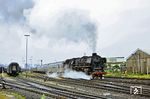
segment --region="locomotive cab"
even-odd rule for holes
[[[92,79],[99,79],[97,78],[102,79],[103,75],[105,74],[104,69],[106,61],[106,58],[103,58],[98,55],[95,53],[93,53],[92,58],[93,59],[92,62],[93,71],[92,75]]]

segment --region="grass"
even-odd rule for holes
[[[150,79],[150,73],[149,75],[145,74],[139,74],[127,73],[117,72],[109,71],[105,71],[108,73],[104,76],[107,77],[119,77],[132,78],[145,79]],[[35,73],[31,72],[27,72],[27,76],[36,76],[43,75],[45,74]],[[26,76],[26,72],[24,72],[19,75],[21,77],[25,77]]]
[[[8,73],[3,73],[3,77],[8,77],[10,76],[6,74]],[[0,77],[2,77],[2,73],[0,73]]]
[[[15,92],[11,92],[7,90],[0,90],[0,99],[12,99],[12,97],[16,99],[25,99],[25,97],[24,97],[19,94]],[[10,78],[12,77],[6,74],[8,73],[3,73],[3,77],[6,78],[10,77]],[[0,77],[2,77],[2,73],[0,73]]]
[[[42,75],[44,74],[34,73],[33,73],[29,71],[27,71],[27,76],[35,76]],[[19,76],[26,76],[26,72],[21,72],[23,73],[19,73]],[[3,77],[13,77],[6,74],[8,73],[3,73]],[[0,73],[0,77],[2,77],[2,73]],[[0,97],[0,99],[1,99],[1,98]]]
[[[8,98],[4,93],[0,92],[0,99],[8,99]]]
[[[2,90],[4,91],[0,91],[0,99],[12,99],[12,97],[16,99],[27,99],[25,97],[17,93],[8,91],[6,90]]]
[[[40,76],[41,75],[42,76],[46,74],[35,73],[28,71],[27,74],[27,76]],[[23,72],[18,75],[21,77],[26,77],[26,72]]]
[[[15,93],[11,93],[15,98],[16,99],[27,99],[25,97],[20,95],[21,94]]]
[[[146,75],[148,74],[138,74],[128,73],[114,72],[107,71],[107,75],[106,73],[105,77],[119,77],[132,78],[145,79],[150,79],[150,74]]]

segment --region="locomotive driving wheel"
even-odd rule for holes
[[[102,79],[102,74],[100,74],[99,77],[99,79]]]
[[[98,74],[94,73],[93,75],[92,73],[92,79],[102,79],[102,74]]]

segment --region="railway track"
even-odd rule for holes
[[[116,84],[117,83],[112,83],[105,81],[106,82],[101,81],[97,81],[91,80],[93,81],[85,80],[81,79],[83,80],[68,79],[70,80],[73,81],[71,80],[76,81],[86,83],[90,85],[93,85],[94,88],[101,88],[106,90],[110,90],[114,91],[121,92],[125,93],[130,94],[130,85],[126,84],[127,85],[121,85],[120,83]],[[148,88],[143,88],[143,91],[141,95],[142,96],[150,97],[150,87]]]
[[[73,91],[74,90],[69,90],[65,88],[62,88],[51,85],[42,84],[41,82],[34,81],[27,79],[23,79],[22,77],[22,81],[25,83],[29,84],[30,85],[35,85],[33,86],[37,85],[36,86],[42,88],[40,87],[41,85],[43,90],[44,87],[44,90],[48,91],[48,89],[51,89],[55,91],[55,92],[59,92],[57,94],[61,95],[61,96],[65,95],[65,97],[70,98],[75,98],[90,99],[106,99],[106,98],[99,96],[89,94],[81,92]]]
[[[102,89],[112,91],[119,92],[120,94],[120,92],[128,94],[130,94],[130,86],[126,85],[122,85],[118,83],[118,84],[111,83],[107,82],[103,82],[97,81],[95,82],[94,80],[90,81],[92,80],[88,81],[90,80],[85,80],[81,79],[83,80],[69,79],[61,79],[47,78],[47,81],[51,81],[59,83],[65,83],[75,85],[89,87],[89,88]],[[139,96],[148,97],[150,97],[150,89],[144,88],[143,89],[143,93],[141,94],[139,94]],[[40,79],[39,78],[44,80],[45,78],[44,76],[40,76],[36,78]]]
[[[106,99],[106,98],[98,96],[88,94],[84,93],[82,93],[78,92],[65,89],[61,88],[53,87],[55,86],[50,86],[50,85],[48,86],[44,84],[43,84],[33,81],[26,79],[17,78],[17,79],[15,80],[19,82],[6,81],[6,84],[4,85],[10,86],[10,87],[19,89],[24,90],[31,92],[37,93],[40,94],[45,94],[47,96],[55,98],[63,98],[61,97],[65,98],[78,99],[78,98],[85,99]]]
[[[42,89],[38,88],[34,86],[29,85],[24,83],[19,82],[7,81],[6,81],[5,85],[8,89],[9,90],[17,92],[21,94],[25,93],[26,94],[25,97],[31,99],[29,98],[36,99],[40,99],[40,96],[44,94],[45,95],[50,98],[47,99],[56,98],[61,99],[59,98],[62,98],[55,93],[54,92],[50,93],[47,92]],[[38,95],[38,97],[33,97],[31,96],[34,94],[36,94],[36,96]],[[28,95],[30,96],[27,96]]]
[[[140,79],[132,78],[125,78],[121,77],[123,78],[119,77],[105,77],[104,81],[110,81],[117,82],[130,83],[139,84],[150,85],[150,79],[142,79],[138,78]],[[98,80],[97,79],[97,81],[98,81]]]

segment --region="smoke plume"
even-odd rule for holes
[[[96,51],[97,37],[97,26],[96,22],[95,22],[90,18],[89,13],[83,10],[73,9],[68,9],[58,12],[52,19],[51,17],[51,21],[47,21],[49,22],[48,26],[44,27],[45,31],[44,29],[43,32],[38,32],[38,30],[41,31],[42,31],[41,29],[39,30],[39,28],[35,29],[36,30],[38,35],[40,36],[42,35],[46,35],[51,39],[53,36],[53,39],[60,40],[65,40],[67,42],[81,43],[82,42],[86,43],[94,53]]]
[[[28,28],[23,28],[27,26],[27,23],[25,15],[27,10],[32,9],[33,5],[34,7],[34,2],[31,0],[0,0],[0,39],[1,49],[0,53],[3,57],[0,60],[1,64],[2,62],[8,64],[8,62],[13,60],[14,61],[20,61],[22,56],[23,56],[22,45],[22,40],[24,40],[23,34],[24,35],[27,30],[28,33]]]
[[[58,33],[63,36],[66,40],[75,42],[79,43],[77,42],[82,42],[82,41],[88,44],[91,49],[92,49],[94,53],[96,49],[96,35],[97,29],[96,25],[90,18],[88,14],[80,10],[76,10],[72,11],[67,11],[63,13],[62,13],[56,22],[56,28],[58,25],[59,31],[55,32]],[[57,27],[56,30],[58,30]]]
[[[32,0],[12,0],[14,1],[8,0],[0,0],[0,22],[9,23],[14,23],[18,22],[16,23],[20,22],[23,23],[25,22],[25,18],[24,14],[25,10],[32,8],[34,4]]]

